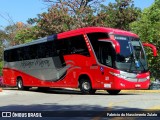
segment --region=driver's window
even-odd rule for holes
[[[113,67],[113,59],[115,55],[115,51],[111,43],[109,42],[101,42],[99,47],[100,51],[99,49],[100,53],[100,63],[101,63],[107,66]]]

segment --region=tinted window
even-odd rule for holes
[[[51,41],[38,44],[30,45],[31,46],[26,46],[9,50],[6,50],[4,53],[4,60],[8,62],[18,61],[25,60],[35,59],[42,58],[52,57],[57,56],[61,56],[71,54],[79,54],[87,56],[89,56],[89,52],[84,39],[82,35],[78,36],[67,38],[64,39]]]
[[[87,35],[91,43],[95,53],[97,57],[98,59],[99,57],[99,44],[98,39],[109,38],[108,34],[106,33],[91,33],[87,34]]]
[[[36,59],[41,58],[52,57],[56,55],[56,54],[53,41],[51,41],[47,42],[38,44],[30,45],[31,46],[26,46],[22,47],[9,50],[4,51],[4,61],[10,62],[17,61],[25,60]]]
[[[99,62],[103,64],[104,65],[112,67],[114,67],[115,56],[116,54],[114,49],[111,43],[109,42],[100,42],[99,51],[100,49],[100,55]]]
[[[59,40],[58,39],[56,44],[57,50],[58,50],[62,53],[61,54],[65,55],[74,54],[78,54],[86,56],[89,56],[89,52],[85,41],[83,36],[81,35],[79,36],[71,37]]]

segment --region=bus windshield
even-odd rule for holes
[[[134,72],[138,73],[140,72],[144,72],[148,71],[147,60],[145,56],[146,56],[144,50],[140,41],[138,38],[131,37],[125,36],[115,35],[115,39],[119,42],[121,51],[120,50],[120,54],[117,54],[116,57],[116,63],[115,61],[116,68],[117,68],[124,71],[130,72]]]

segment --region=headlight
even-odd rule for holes
[[[128,78],[127,77],[121,74],[111,72],[109,73],[117,77],[124,79]]]

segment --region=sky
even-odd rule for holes
[[[0,29],[4,29],[7,25],[11,25],[9,24],[13,22],[7,20],[13,20],[14,23],[18,22],[22,21],[20,22],[26,23],[26,22],[29,18],[33,18],[37,17],[37,14],[39,14],[45,11],[47,11],[47,5],[41,0],[0,0]],[[148,7],[153,4],[154,0],[134,0],[134,2],[135,6],[140,8],[143,9],[147,7]],[[106,1],[105,4],[108,4],[109,2],[113,2],[116,0],[104,0]]]

